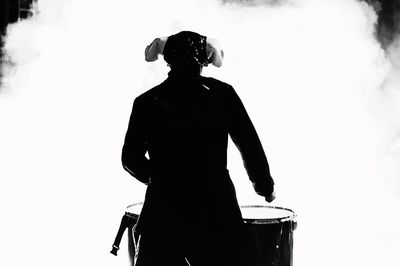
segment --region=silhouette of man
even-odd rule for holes
[[[257,193],[270,202],[275,198],[273,180],[270,174],[268,162],[255,129],[241,101],[232,86],[218,80],[201,75],[202,68],[212,61],[218,61],[217,54],[212,53],[206,37],[193,32],[184,31],[168,37],[162,48],[164,59],[171,69],[166,80],[135,99],[122,153],[122,163],[125,170],[147,186],[144,204],[136,229],[140,236],[136,266],[171,265],[184,265],[188,263],[192,266],[215,265],[240,265],[241,244],[243,231],[243,222],[234,187],[227,169],[227,147],[229,134],[240,151],[249,177]]]

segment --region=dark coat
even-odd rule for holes
[[[201,76],[180,75],[170,72],[168,77],[164,82],[144,93],[135,99],[122,153],[122,162],[125,169],[141,182],[148,184],[144,205],[137,227],[138,233],[168,231],[174,234],[193,228],[213,229],[231,231],[242,223],[242,218],[236,197],[235,190],[227,169],[227,147],[229,134],[241,153],[248,175],[259,195],[268,196],[272,193],[274,182],[270,175],[268,163],[259,139],[251,121],[241,101],[232,86],[215,79]]]

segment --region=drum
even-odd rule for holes
[[[267,206],[263,205],[252,205],[250,206],[241,206],[241,210],[245,226],[245,234],[242,245],[244,249],[243,259],[246,265],[257,266],[292,266],[293,256],[293,231],[297,228],[296,215],[292,210],[280,207]],[[128,206],[121,223],[120,229],[125,226],[129,229],[128,236],[128,242],[129,254],[132,264],[136,254],[136,248],[140,237],[135,231],[135,225],[139,217],[143,203],[137,203]],[[119,249],[118,244],[114,243],[113,250]],[[116,252],[110,252],[116,255]]]
[[[249,265],[258,266],[292,266],[293,260],[293,231],[297,228],[296,215],[292,210],[285,208],[261,205],[257,205],[255,206],[241,206],[241,210],[245,225],[245,229],[246,235],[244,240],[245,244],[245,260]]]

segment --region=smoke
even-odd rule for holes
[[[388,177],[390,190],[399,196],[400,192],[400,132],[400,126],[398,122],[400,117],[400,110],[399,106],[400,96],[400,50],[400,40],[399,35],[386,49],[388,60],[391,65],[390,71],[383,85],[376,91],[377,95],[376,99],[377,99],[376,105],[374,110],[376,115],[378,116],[382,127],[386,133],[386,137],[383,147],[385,154],[385,162],[386,176]]]
[[[219,1],[184,0],[135,2],[126,0],[69,1],[43,0],[39,2],[39,13],[30,19],[9,26],[5,45],[6,59],[3,65],[3,79],[0,97],[0,179],[2,219],[1,233],[2,265],[42,264],[69,264],[127,265],[126,243],[122,243],[119,257],[108,254],[125,206],[143,199],[145,187],[124,172],[120,164],[120,152],[134,97],[160,82],[166,77],[168,69],[162,59],[154,63],[144,63],[144,48],[156,37],[167,36],[181,30],[192,30],[220,40],[225,52],[225,61],[222,68],[206,68],[203,75],[216,77],[233,85],[244,102],[263,142],[277,186],[277,199],[274,205],[292,208],[298,215],[298,228],[294,233],[294,265],[394,265],[398,261],[400,186],[399,70],[398,42],[394,42],[385,52],[375,38],[375,28],[378,18],[374,8],[366,3],[353,0]],[[241,203],[261,203],[262,199],[255,195],[247,178],[237,151],[230,144],[229,167]]]

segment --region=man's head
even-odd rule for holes
[[[217,67],[221,67],[223,62],[224,54],[217,39],[208,38],[197,33],[188,31],[183,31],[179,33],[168,37],[157,38],[149,45],[145,48],[145,60],[148,62],[152,62],[157,60],[159,55],[162,54],[166,62],[173,68],[185,68],[189,66],[196,68],[207,66],[210,63]]]
[[[173,35],[169,36],[165,44],[163,52],[164,59],[172,68],[176,67],[189,66],[198,66],[202,67],[207,66],[209,62],[207,54],[207,37],[201,35],[197,33],[188,31],[183,31]]]

